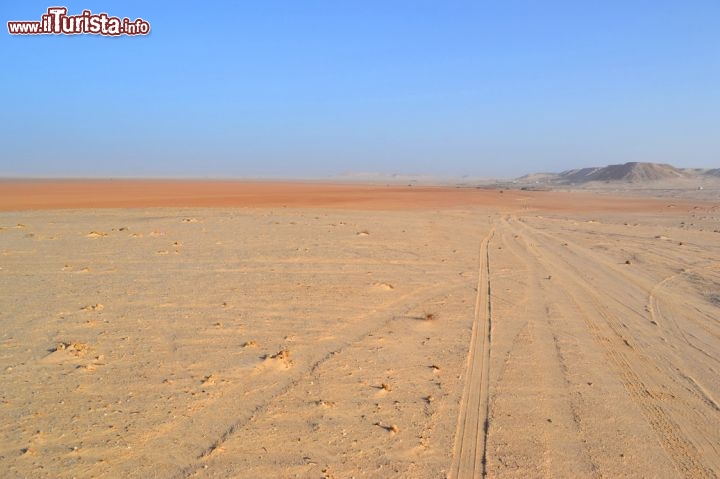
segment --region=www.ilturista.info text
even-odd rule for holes
[[[85,10],[79,15],[73,15],[67,16],[67,7],[52,7],[47,9],[47,13],[43,14],[40,21],[7,21],[9,34],[20,35],[59,34],[90,34],[116,36],[121,35],[147,35],[150,31],[150,24],[141,18],[131,21],[127,18],[110,17],[106,13],[94,14],[89,10]]]

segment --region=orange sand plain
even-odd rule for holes
[[[361,185],[355,184],[182,180],[0,180],[0,211],[44,209],[174,207],[276,207],[280,206],[367,209],[405,209],[477,206],[564,211],[661,211],[669,205],[668,200],[661,199],[598,196],[597,194],[574,192],[569,197],[567,192],[506,190],[433,186]]]

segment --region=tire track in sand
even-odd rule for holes
[[[454,457],[451,472],[453,478],[472,478],[486,476],[486,450],[488,425],[489,371],[489,362],[491,334],[490,271],[488,244],[494,235],[494,227],[481,242],[479,248],[477,293],[474,310],[474,318],[468,355],[465,383],[455,436]]]
[[[622,327],[616,315],[595,287],[583,277],[583,269],[593,269],[592,255],[586,254],[587,266],[583,268],[581,263],[573,262],[555,245],[560,244],[560,239],[523,222],[518,222],[529,236],[543,246],[543,255],[538,248],[529,244],[537,257],[547,264],[553,275],[564,278],[565,292],[586,324],[595,341],[605,350],[606,356],[616,369],[617,374],[632,401],[636,403],[679,473],[684,477],[717,478],[714,468],[707,465],[695,440],[684,433],[677,418],[673,417],[664,406],[665,398],[653,392],[672,388],[670,383],[663,381],[671,378],[657,375],[649,360],[638,344],[634,342],[629,343],[622,331]],[[597,274],[612,267],[595,260],[595,269]],[[680,397],[678,393],[671,397]]]
[[[373,315],[383,318],[357,334],[339,341],[337,345],[329,349],[314,361],[270,395],[262,400],[251,410],[237,417],[229,418],[232,420],[223,431],[216,432],[213,440],[191,457],[189,462],[172,477],[182,478],[197,477],[204,468],[205,462],[222,449],[223,444],[239,434],[249,424],[261,416],[276,399],[285,395],[300,385],[315,373],[319,367],[337,357],[354,344],[359,342],[401,317],[393,314],[387,317],[382,313],[395,309],[411,310],[431,298],[444,295],[464,287],[466,283],[458,280],[439,290],[433,285],[423,287],[400,297],[379,308]]]

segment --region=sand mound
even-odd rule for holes
[[[60,342],[40,361],[43,363],[65,363],[74,362],[85,357],[88,353],[90,348],[88,344],[77,342],[68,343],[64,342]]]
[[[104,309],[104,305],[100,303],[96,303],[98,304],[87,305],[81,308],[82,311],[101,311]]]
[[[276,353],[271,355],[267,354],[262,357],[263,360],[263,364],[273,366],[275,366],[280,369],[289,369],[293,365],[293,361],[290,358],[290,352],[288,349],[284,349]]]

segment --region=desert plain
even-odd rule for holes
[[[7,181],[0,184],[0,470],[5,478],[368,477],[438,478],[493,477],[608,477],[711,478],[720,476],[720,201],[705,190],[703,198],[554,191],[532,191],[444,187],[168,181]]]

